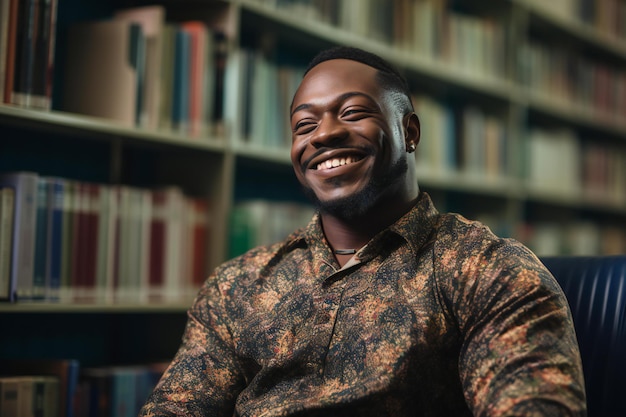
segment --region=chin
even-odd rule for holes
[[[408,170],[407,160],[401,159],[384,175],[373,179],[364,187],[359,190],[347,195],[326,200],[322,200],[309,188],[304,188],[305,194],[312,202],[321,213],[325,213],[346,221],[356,220],[362,218],[369,213],[381,199],[389,195],[391,190],[395,189],[395,185],[404,178]]]

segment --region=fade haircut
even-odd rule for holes
[[[376,78],[382,88],[394,92],[394,102],[399,109],[405,114],[415,111],[411,99],[411,93],[407,81],[394,66],[379,56],[361,49],[347,46],[337,46],[320,52],[311,60],[303,75],[305,75],[316,66],[325,61],[336,59],[345,59],[355,61],[369,66],[377,70]]]

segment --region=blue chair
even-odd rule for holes
[[[541,259],[562,287],[570,305],[581,353],[587,394],[588,417],[626,417],[626,256],[601,256],[599,257],[546,257]]]

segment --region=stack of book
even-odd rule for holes
[[[226,44],[224,32],[211,28],[206,20],[167,21],[164,6],[146,6],[117,11],[112,19],[76,23],[69,27],[67,48],[70,52],[66,59],[62,109],[71,112],[105,118],[130,126],[171,131],[190,137],[203,137],[222,132],[222,94]]]
[[[618,255],[626,253],[626,232],[621,227],[600,224],[582,220],[564,220],[560,222],[535,222],[522,225],[517,232],[515,237],[524,243],[539,256],[561,256],[565,255],[582,256],[611,255]]]
[[[507,141],[505,125],[501,119],[474,106],[454,107],[438,101],[429,96],[414,94],[412,99],[422,127],[421,137],[416,154],[420,168],[434,177],[457,173],[482,181],[487,181],[511,176],[506,167],[507,153]]]
[[[247,143],[268,148],[289,148],[291,144],[292,129],[288,111],[292,98],[295,93],[304,73],[305,67],[295,64],[282,63],[278,64],[264,55],[261,50],[243,49],[230,59],[236,60],[242,74],[243,108],[240,116],[242,137]]]
[[[611,64],[573,54],[559,47],[548,46],[538,41],[526,43],[520,50],[520,81],[532,91],[533,95],[542,99],[568,106],[584,111],[601,121],[609,121],[621,127],[625,127],[624,118],[626,111],[626,70]]]
[[[25,107],[47,110],[51,108],[52,90],[52,79],[55,51],[55,37],[57,13],[57,0],[0,0],[0,102]]]
[[[118,366],[93,366],[81,368],[79,361],[71,359],[39,359],[37,360],[13,360],[0,362],[0,415],[8,417],[100,417],[104,416],[125,417],[137,416],[140,410],[165,370],[168,362]]]
[[[0,202],[0,245],[2,256],[0,260],[0,297],[5,300],[39,300],[121,302],[180,301],[190,296],[205,279],[209,229],[209,208],[207,199],[186,197],[177,186],[152,190],[126,186],[114,186],[43,176],[30,172],[14,172],[0,175]]]
[[[461,13],[453,8],[453,2],[448,0],[398,0],[391,2],[384,0],[344,0],[335,2],[288,0],[277,1],[255,0],[299,17],[309,16],[316,21],[320,21],[358,35],[383,43],[392,45],[400,50],[418,54],[422,58],[441,61],[453,65],[455,69],[476,77],[505,77],[505,58],[504,29],[497,18]]]

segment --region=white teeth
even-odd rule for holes
[[[341,166],[355,162],[359,159],[351,157],[350,157],[347,157],[343,158],[336,158],[322,162],[317,165],[317,169],[319,170],[328,169]]]

